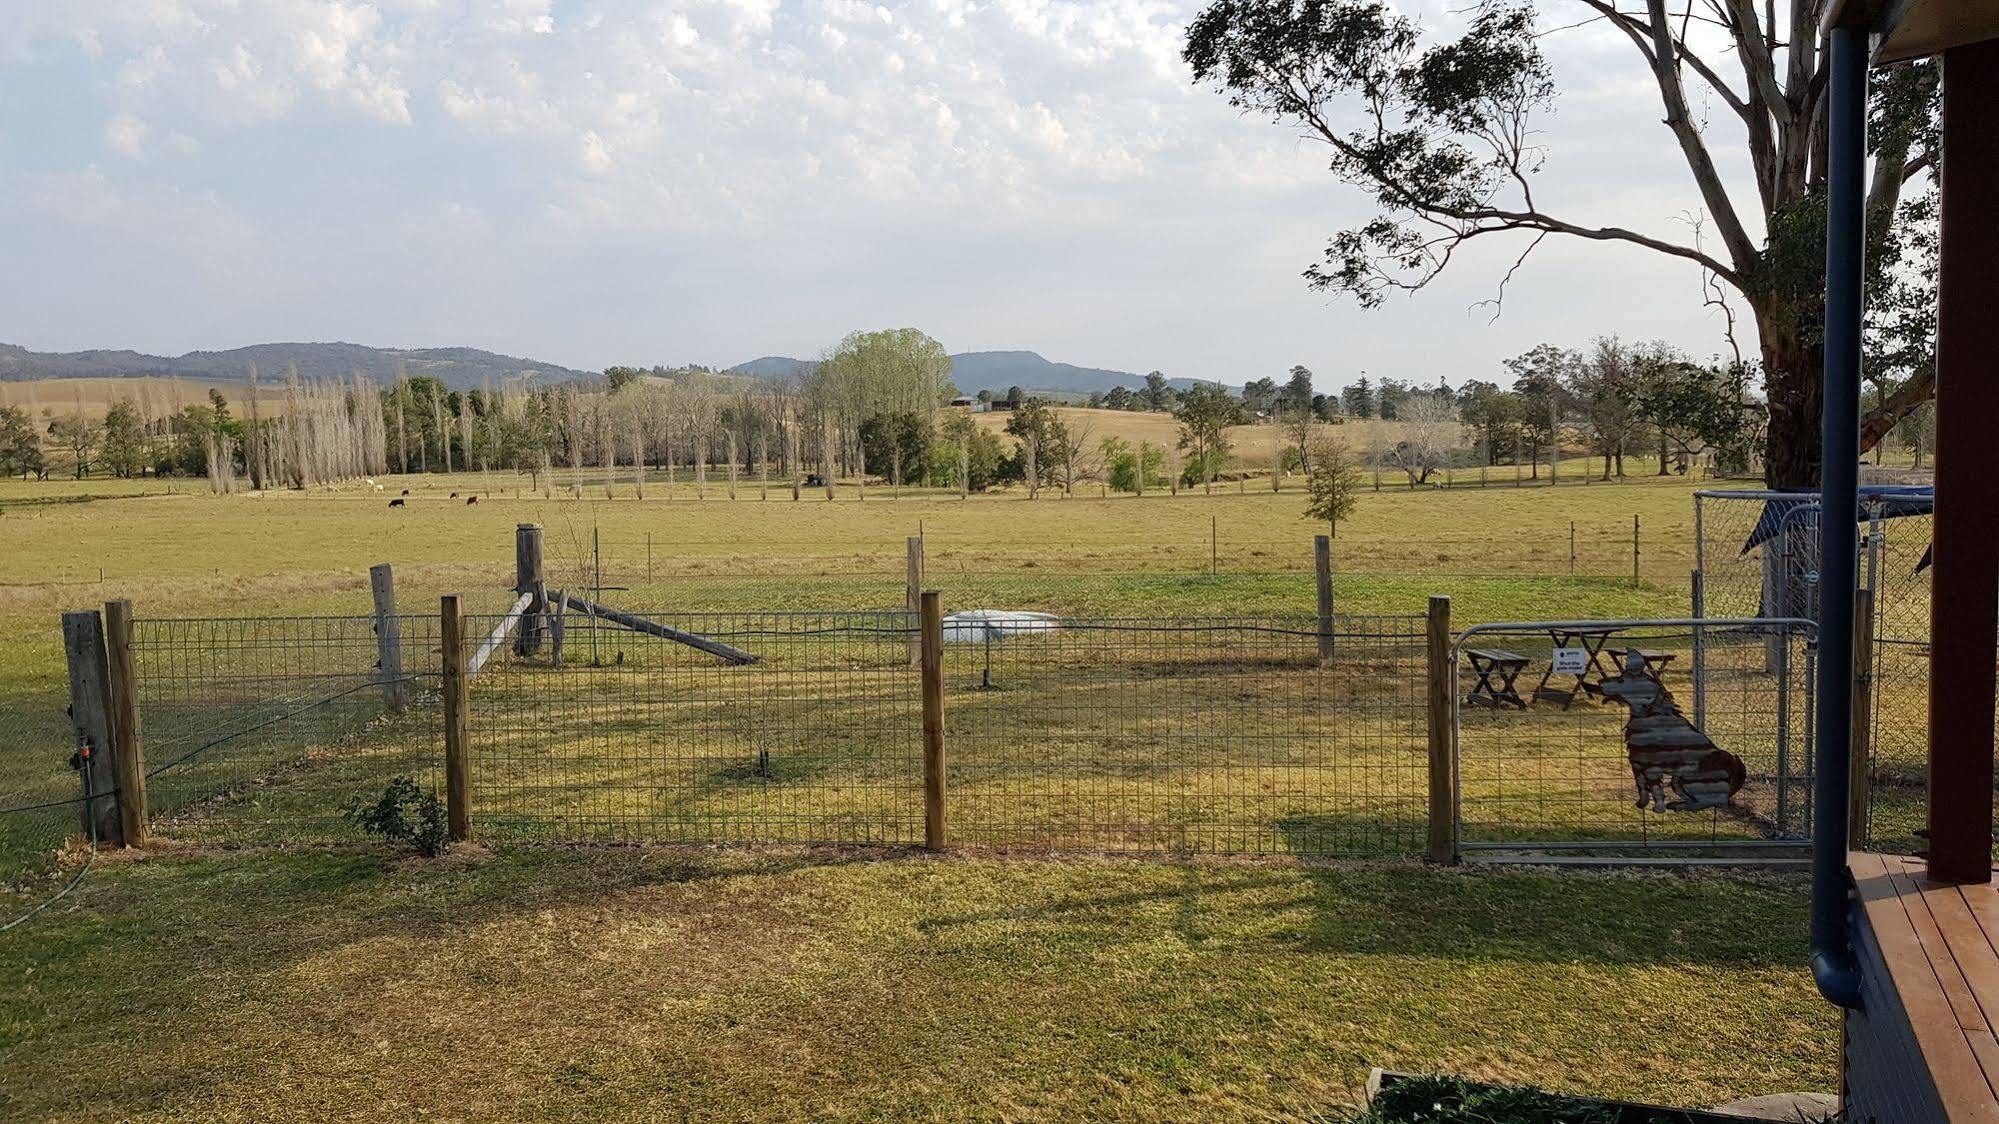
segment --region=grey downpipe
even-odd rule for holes
[[[1810,963],[1818,990],[1831,1003],[1850,1010],[1860,1007],[1860,974],[1848,934],[1847,816],[1851,744],[1854,618],[1857,561],[1852,529],[1858,524],[1858,410],[1860,389],[1866,102],[1868,37],[1865,28],[1847,24],[1830,33],[1830,94],[1821,515],[1821,606],[1816,700],[1817,728]]]

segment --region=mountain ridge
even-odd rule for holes
[[[160,356],[128,349],[89,349],[67,352],[38,352],[19,345],[0,343],[0,382],[34,379],[174,377],[243,382],[252,363],[267,381],[282,380],[295,364],[302,379],[344,378],[358,373],[387,384],[400,368],[409,376],[433,376],[455,391],[529,374],[545,382],[594,378],[599,373],[469,347],[387,348],[338,341],[262,343],[224,350],[195,350],[176,356]],[[1032,349],[967,351],[952,355],[954,383],[968,396],[984,391],[1003,396],[1013,385],[1033,394],[1079,398],[1123,387],[1135,390],[1144,387],[1143,374],[1051,361]],[[767,354],[726,368],[726,373],[769,379],[792,379],[812,371],[816,361]],[[1193,378],[1170,378],[1167,385],[1182,391],[1196,384]]]
[[[176,356],[161,356],[125,349],[90,349],[71,352],[37,352],[18,345],[0,343],[0,381],[84,377],[112,378],[173,377],[244,381],[253,362],[265,379],[283,379],[294,364],[303,379],[345,378],[357,372],[384,383],[394,378],[399,363],[407,375],[437,377],[451,390],[469,390],[487,382],[528,375],[552,381],[594,377],[593,373],[535,360],[466,347],[385,348],[336,341],[264,343],[224,350],[195,350]]]

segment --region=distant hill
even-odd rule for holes
[[[987,389],[998,395],[1017,385],[1029,392],[1058,397],[1086,397],[1093,393],[1106,393],[1117,385],[1137,390],[1144,385],[1144,376],[1128,372],[1085,367],[1051,361],[1032,351],[990,351],[953,354],[953,380],[963,394],[972,395]],[[767,356],[732,367],[729,372],[769,378],[790,378],[812,369],[812,362],[787,357]],[[1194,386],[1196,379],[1176,378],[1167,380],[1169,385],[1182,391]]]
[[[816,367],[816,362],[781,356],[765,356],[728,368],[726,373],[740,374],[769,379],[789,379],[804,375]]]
[[[283,379],[292,363],[305,379],[345,377],[358,372],[383,383],[393,378],[399,363],[409,376],[428,375],[439,379],[452,389],[464,390],[528,373],[548,382],[593,376],[588,373],[530,359],[502,355],[474,348],[436,348],[396,349],[337,342],[329,343],[269,343],[222,351],[198,351],[171,358],[124,350],[94,350],[65,353],[34,352],[15,345],[0,344],[0,380],[87,377],[180,377],[214,380],[244,380],[252,362],[266,380]]]

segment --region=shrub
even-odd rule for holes
[[[343,814],[347,821],[368,834],[380,836],[389,842],[412,847],[421,854],[433,857],[443,853],[448,842],[444,811],[435,794],[421,789],[410,776],[400,775],[391,780],[379,797],[371,803],[360,797],[350,799]]]

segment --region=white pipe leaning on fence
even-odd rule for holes
[[[467,672],[467,679],[475,678],[489,658],[505,641],[508,635],[518,627],[528,607],[535,600],[535,594],[531,591],[521,594],[506,615],[469,661]]]

